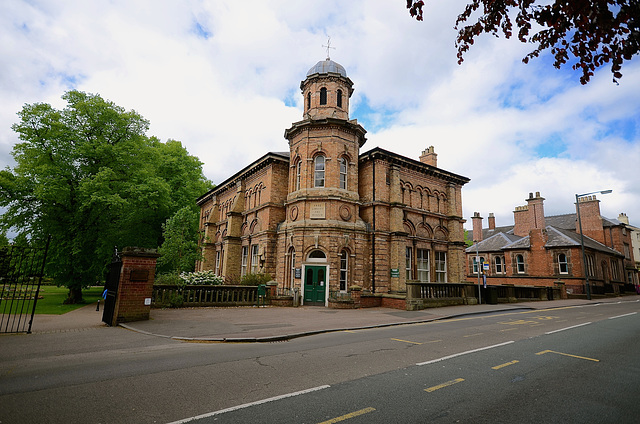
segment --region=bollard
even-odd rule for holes
[[[98,299],[96,310],[97,311],[99,311],[100,299]]]

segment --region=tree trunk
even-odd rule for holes
[[[82,293],[82,289],[80,288],[70,288],[69,290],[67,299],[64,302],[64,304],[75,304],[82,303],[83,301]]]

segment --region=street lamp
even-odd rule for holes
[[[589,274],[587,266],[584,242],[584,237],[581,222],[579,198],[582,197],[593,194],[608,194],[612,192],[612,190],[605,190],[601,191],[596,191],[583,194],[575,194],[576,200],[577,212],[580,232],[583,267],[585,275],[585,280],[587,299],[591,301],[591,293],[589,279]]]

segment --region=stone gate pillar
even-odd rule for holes
[[[113,317],[113,326],[121,323],[135,321],[148,320],[150,312],[156,264],[157,259],[160,255],[158,254],[156,249],[147,249],[132,247],[125,247],[120,255],[122,260],[122,266],[119,285]]]

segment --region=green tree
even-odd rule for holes
[[[501,33],[508,39],[514,34],[514,22],[517,29],[517,37],[519,41],[538,46],[522,60],[526,63],[549,48],[555,59],[554,65],[557,69],[571,60],[573,70],[583,71],[580,80],[582,84],[588,83],[596,68],[610,62],[614,83],[622,77],[621,70],[623,62],[630,60],[640,52],[640,3],[636,0],[553,0],[549,1],[531,0],[471,0],[456,20],[457,37],[456,42],[458,61],[462,63],[464,54],[474,42],[475,37],[484,33],[497,36]],[[423,20],[423,8],[426,3],[422,0],[407,0],[407,7],[411,15],[418,20]],[[478,19],[471,24],[472,16]]]
[[[164,271],[189,272],[194,271],[195,266],[195,262],[201,258],[200,250],[198,244],[199,232],[199,215],[198,211],[194,211],[192,206],[188,205],[180,209],[162,225],[163,230],[164,242],[159,248],[159,252],[162,256],[158,259],[158,267]]]
[[[20,121],[12,127],[22,141],[14,146],[12,153],[17,166],[0,171],[0,205],[8,208],[0,219],[0,228],[12,228],[34,240],[44,239],[51,234],[51,241],[46,272],[59,284],[69,287],[69,303],[82,301],[82,288],[101,280],[114,246],[158,247],[162,241],[162,223],[184,204],[194,204],[194,199],[211,185],[203,176],[200,161],[187,153],[179,142],[171,140],[166,143],[145,135],[150,123],[134,111],[128,111],[97,95],[73,90],[62,95],[68,104],[62,111],[44,103],[26,104],[19,113]]]

